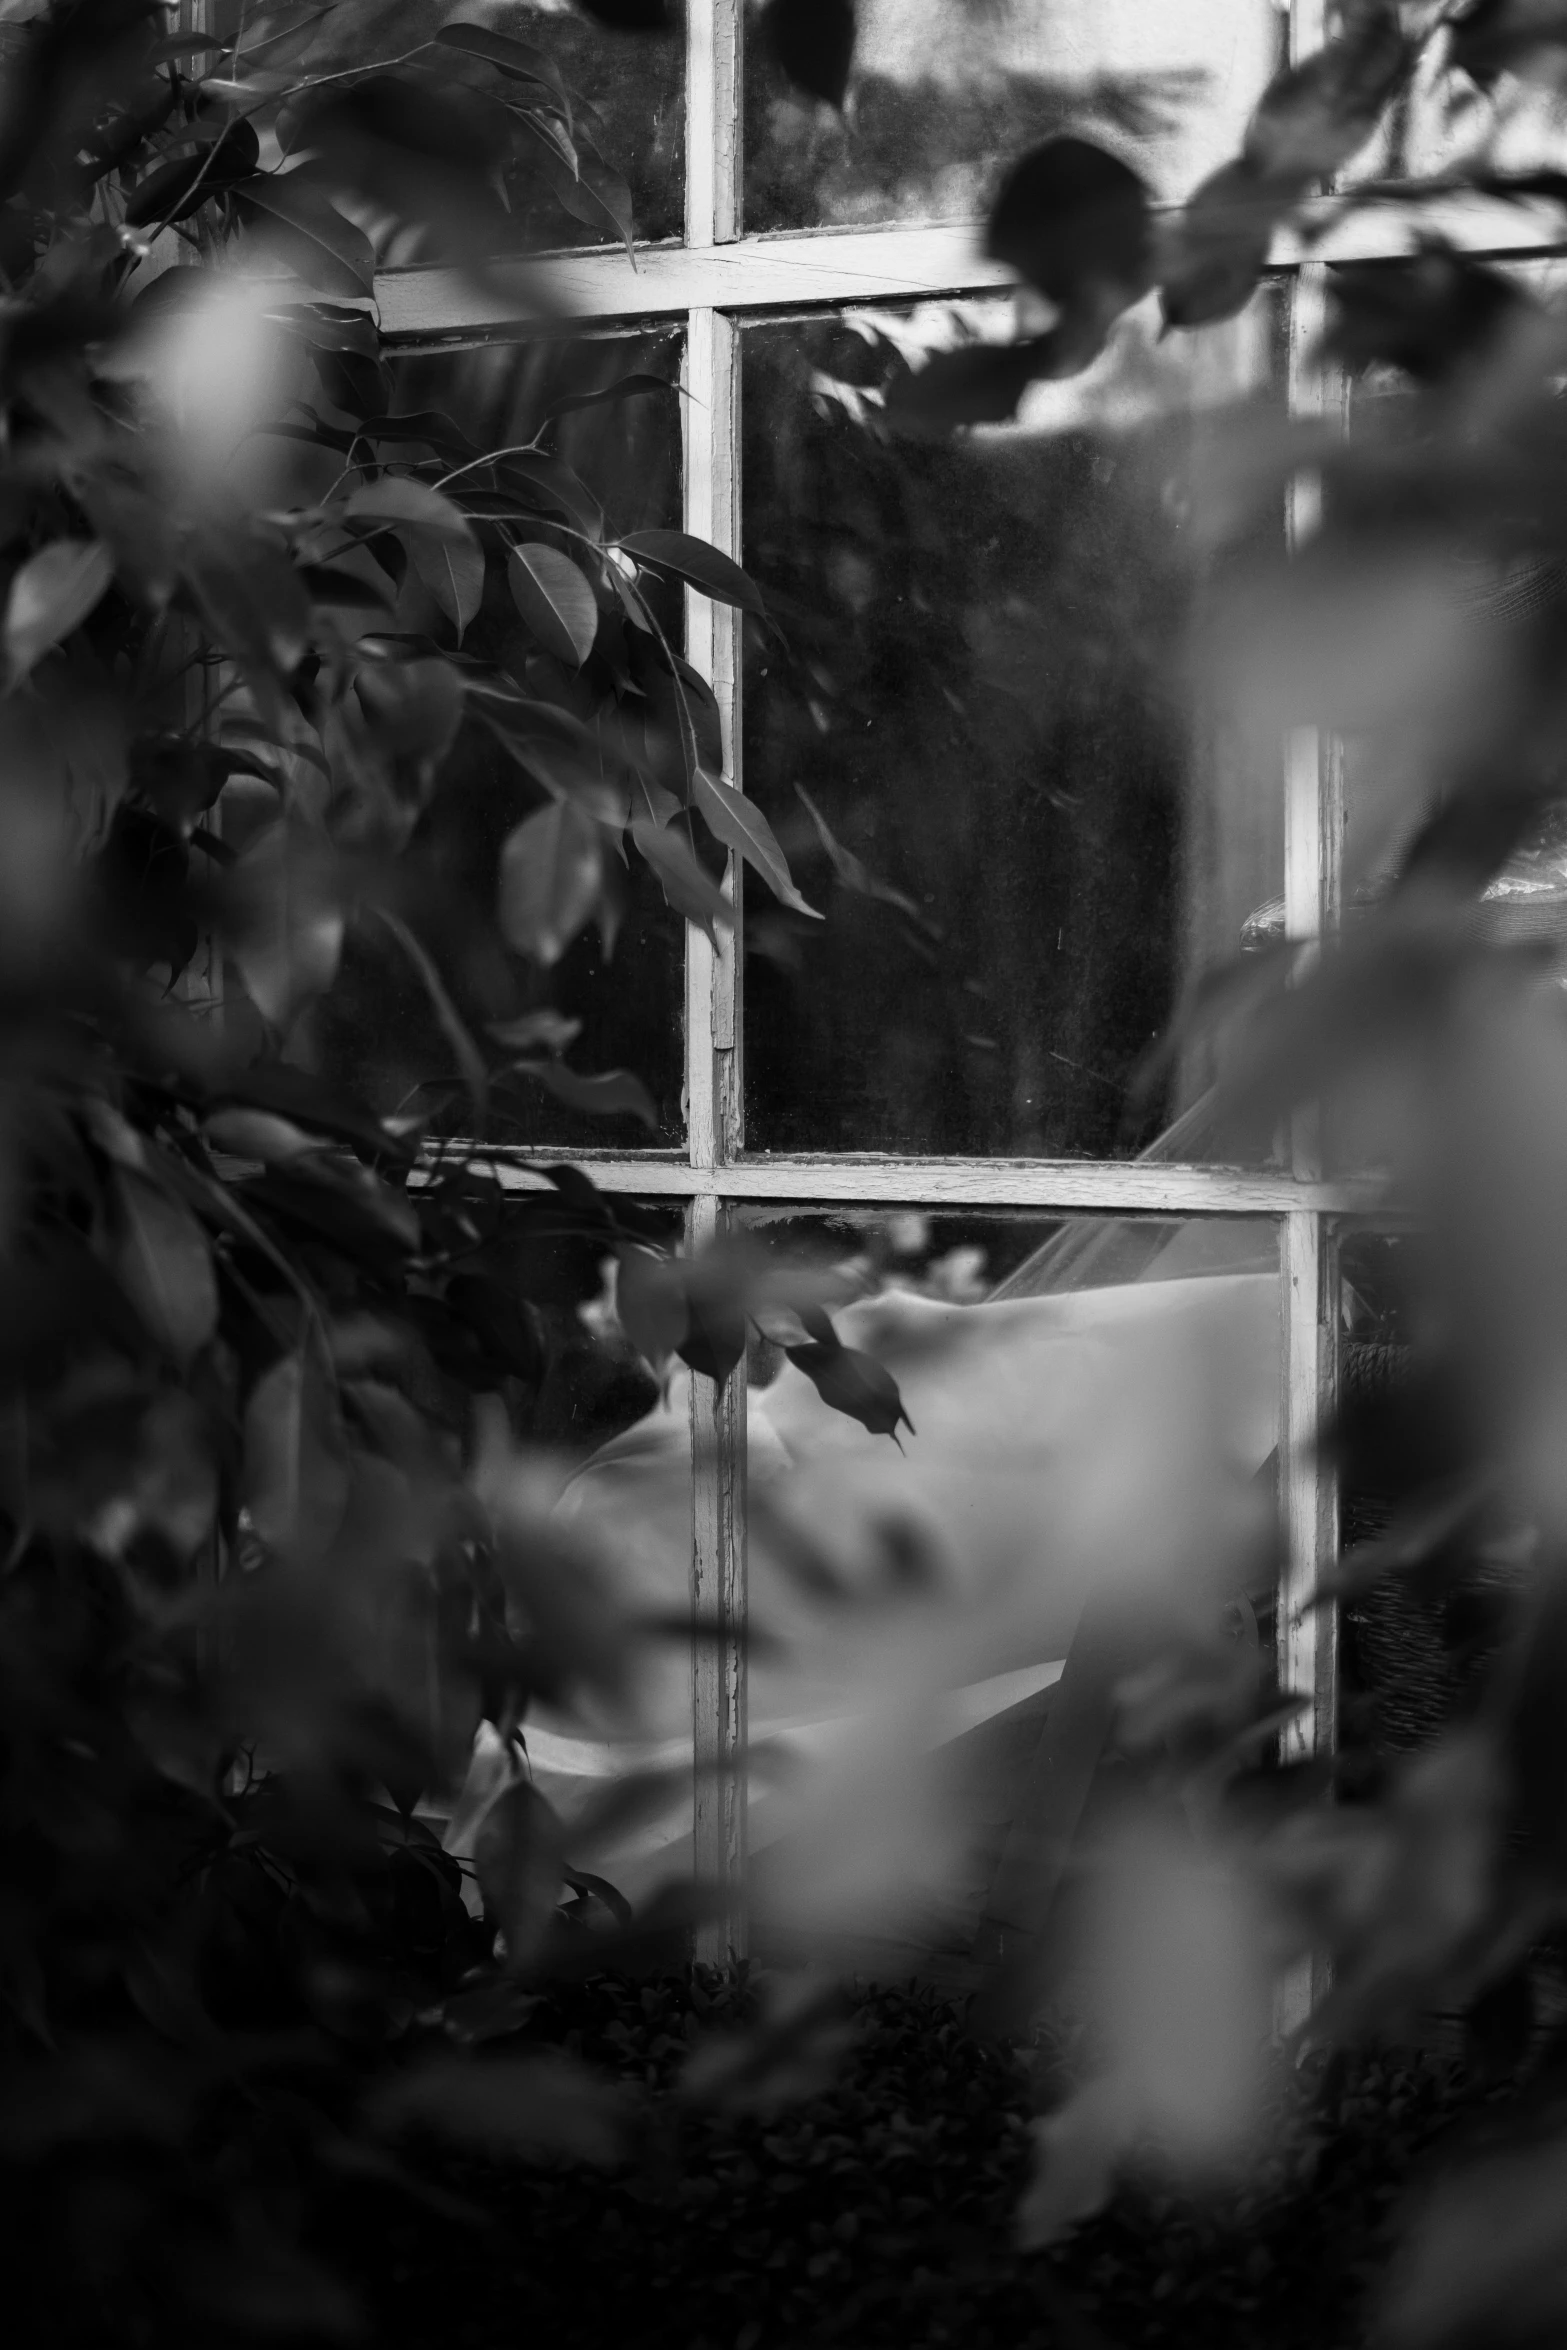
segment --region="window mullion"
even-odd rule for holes
[[[744,1954],[746,1847],[746,1370],[743,1360],[719,1383],[694,1372],[691,1381],[693,1512],[691,1591],[697,1634],[692,1653],[694,1774],[693,1861],[696,1880],[723,1892],[719,1913],[699,1926],[693,1951],[698,1960],[723,1965]],[[714,936],[687,928],[686,1097],[692,1170],[709,1174],[737,1158],[742,1146],[740,973],[743,894],[737,861],[731,855],[724,884],[734,918]],[[698,250],[731,242],[740,228],[741,0],[687,0],[687,243]],[[688,317],[685,369],[685,528],[737,560],[740,549],[736,327],[722,312],[704,304]],[[739,778],[738,619],[732,608],[688,593],[685,613],[687,658],[712,687],[718,706],[726,778]],[[693,1248],[710,1245],[727,1226],[733,1210],[706,1189],[692,1199],[688,1222]]]
[[[1297,1762],[1331,1754],[1336,1743],[1338,1658],[1337,1610],[1314,1599],[1340,1547],[1337,1473],[1319,1440],[1336,1404],[1340,1319],[1336,1238],[1330,1220],[1315,1208],[1301,1207],[1286,1214],[1281,1235],[1282,1315],[1281,1473],[1282,1562],[1277,1595],[1277,1635],[1281,1684],[1309,1700],[1282,1740],[1283,1760]],[[1286,748],[1285,903],[1287,933],[1303,943],[1324,938],[1337,923],[1341,908],[1344,783],[1342,744],[1315,727],[1292,730]],[[1344,418],[1345,386],[1338,371],[1323,367],[1318,358],[1325,312],[1325,272],[1318,266],[1300,270],[1291,297],[1288,394],[1292,417]],[[1303,470],[1289,485],[1288,529],[1292,551],[1309,541],[1321,521],[1321,476]],[[1326,1984],[1316,1961],[1295,1968],[1279,1989],[1279,2023],[1286,2030],[1302,2024]],[[1320,1118],[1307,1112],[1295,1120],[1291,1135],[1291,1170],[1301,1182],[1321,1181],[1323,1137]],[[1291,47],[1297,58],[1321,39],[1321,0],[1298,1]]]

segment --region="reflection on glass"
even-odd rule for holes
[[[1269,0],[987,0],[861,0],[854,78],[844,118],[791,92],[770,56],[751,0],[746,43],[746,226],[754,231],[866,222],[970,218],[982,215],[1004,163],[1046,135],[1066,129],[1114,142],[1165,199],[1178,199],[1233,151],[1252,106],[1278,60],[1281,17]]]
[[[1426,42],[1409,87],[1389,110],[1374,139],[1356,155],[1343,177],[1349,182],[1394,178],[1428,178],[1453,169],[1484,168],[1507,174],[1560,168],[1567,157],[1567,98],[1539,80],[1499,73],[1488,92],[1449,66],[1442,42]]]
[[[828,919],[812,925],[748,887],[746,1014],[748,1147],[1036,1155],[1214,1154],[1201,1106],[1212,1071],[1201,1051],[1142,1085],[1146,1057],[1188,980],[1239,950],[1247,919],[1282,890],[1280,741],[1194,689],[1189,654],[1202,568],[1189,523],[1202,455],[1275,380],[1271,315],[1261,307],[1220,336],[1160,344],[1151,315],[1134,312],[1087,377],[1031,391],[1018,422],[940,446],[888,439],[874,405],[894,338],[906,352],[951,334],[951,310],[750,329],[743,340],[745,558],[783,628],[783,644],[752,631],[745,675],[744,780],[784,842],[804,894]],[[1005,306],[971,305],[969,319],[987,327]]]
[[[500,848],[513,828],[546,802],[540,786],[474,719],[466,721],[423,822],[428,844],[420,902],[403,910],[449,982],[459,1010],[475,1032],[546,1008],[561,1016],[565,1063],[582,1076],[626,1068],[649,1090],[658,1121],[653,1133],[633,1114],[597,1115],[567,1104],[527,1075],[506,1080],[492,1094],[487,1132],[493,1140],[587,1149],[675,1145],[683,1137],[681,1032],[684,932],[643,863],[620,876],[619,932],[589,928],[547,973],[498,946],[493,928]],[[323,1064],[381,1110],[432,1108],[438,1131],[472,1130],[474,1107],[458,1081],[453,1048],[413,962],[377,925],[350,935],[339,986],[318,1020],[315,1045]],[[633,336],[481,348],[412,357],[397,364],[394,407],[399,413],[442,411],[476,444],[492,450],[529,442],[559,399],[602,389],[633,372],[677,381],[682,338],[674,331]],[[679,400],[673,392],[575,409],[547,428],[542,446],[572,467],[603,508],[608,535],[680,523],[681,480]],[[617,690],[647,656],[617,615],[602,613],[596,650],[576,677],[541,649],[519,621],[493,534],[480,525],[488,554],[484,605],[464,636],[464,653],[584,720],[615,707]],[[396,625],[439,632],[445,624],[416,579],[406,580]],[[525,533],[570,553],[571,537],[541,521]],[[670,594],[659,617],[678,644],[681,606]]]
[[[896,1379],[907,1414],[900,1447],[831,1413],[808,1373],[777,1341],[754,1350],[749,1401],[750,1621],[774,1637],[751,1665],[751,1723],[763,1757],[753,1771],[751,1850],[767,1948],[802,1922],[896,1935],[926,1950],[968,1947],[1085,1602],[1105,1604],[1131,1555],[1146,1561],[1141,1589],[1215,1565],[1214,1606],[1249,1588],[1258,1617],[1266,1614],[1274,1552],[1269,1536],[1279,1388],[1279,1292],[1276,1229],[1265,1221],[1048,1221],[1023,1214],[749,1210],[746,1226],[783,1259],[805,1260],[859,1294],[832,1311],[838,1337]],[[1183,1549],[1182,1515],[1222,1497],[1234,1547]],[[796,1763],[800,1778],[780,1784],[765,1765],[776,1747]]]
[[[380,68],[438,93],[463,83],[500,104],[531,89],[493,66],[430,44],[443,24],[476,26],[544,51],[570,92],[578,179],[561,151],[525,132],[504,178],[504,213],[496,216],[498,247],[526,250],[616,243],[627,194],[636,239],[653,242],[681,236],[684,217],[684,44],[678,34],[634,36],[600,27],[567,0],[424,0],[357,0],[356,6],[312,10],[264,5],[246,10],[245,53],[253,67],[270,66],[297,78]],[[391,217],[362,223],[376,239],[383,265],[403,264],[438,257],[428,237],[416,246]],[[239,14],[232,0],[219,0],[219,31],[226,40],[235,36],[225,19]],[[460,253],[467,248],[460,226],[445,241]],[[591,199],[594,186],[608,198],[608,211]]]

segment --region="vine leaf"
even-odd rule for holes
[[[514,1063],[510,1074],[532,1078],[566,1106],[593,1115],[630,1115],[639,1119],[652,1133],[657,1131],[658,1119],[655,1105],[643,1081],[632,1072],[622,1069],[591,1075],[580,1074],[553,1060],[527,1060]]]
[[[25,678],[42,658],[86,619],[102,598],[113,575],[113,559],[102,541],[59,537],[23,563],[11,581],[3,627],[6,682],[12,686]]]
[[[232,197],[241,217],[263,234],[300,278],[330,295],[374,296],[375,254],[368,237],[338,211],[317,188],[297,173],[258,175],[235,186]]]
[[[428,485],[407,476],[388,475],[354,492],[344,505],[344,514],[356,519],[388,522],[394,526],[414,567],[461,638],[483,600],[485,557],[469,522],[453,502]]]
[[[498,918],[506,943],[546,967],[553,965],[589,919],[600,896],[603,869],[603,835],[599,824],[573,800],[565,797],[534,813],[512,831],[501,849]]]
[[[716,837],[755,868],[784,905],[815,920],[823,918],[803,897],[794,883],[783,853],[761,810],[743,792],[714,778],[698,765],[693,774],[693,801]]]
[[[508,550],[507,570],[513,598],[521,615],[545,649],[573,668],[580,668],[593,648],[598,626],[598,605],[592,590],[578,566],[556,548],[540,543],[528,543]]]
[[[115,1186],[119,1231],[114,1253],[114,1270],[148,1331],[174,1360],[186,1366],[212,1338],[218,1321],[218,1296],[208,1239],[191,1211],[147,1176],[128,1169],[117,1170]]]
[[[336,1390],[313,1349],[305,1347],[280,1359],[256,1384],[245,1413],[242,1492],[253,1529],[271,1549],[289,1556],[322,1555],[332,1542],[346,1509],[349,1481],[348,1455]]]
[[[686,1337],[690,1319],[684,1284],[677,1267],[665,1255],[633,1244],[622,1249],[618,1262],[616,1301],[618,1317],[627,1337],[657,1372]]]
[[[906,1412],[897,1383],[882,1364],[862,1351],[845,1347],[827,1325],[829,1336],[785,1349],[788,1359],[812,1381],[822,1399],[830,1408],[858,1421],[872,1434],[891,1436],[896,1443],[900,1425],[916,1433]]]
[[[787,79],[801,92],[843,111],[855,52],[857,29],[854,0],[769,0],[761,21],[768,46]]]
[[[658,878],[671,907],[712,938],[716,923],[732,924],[734,910],[702,866],[682,831],[636,818],[629,827],[633,841]]]
[[[766,608],[759,589],[740,566],[705,541],[675,529],[652,529],[634,533],[620,541],[621,550],[639,562],[674,576],[716,601],[730,605],[766,620]]]
[[[1090,141],[1066,135],[1049,138],[1025,154],[1006,175],[991,212],[985,241],[988,255],[1016,271],[1062,311],[1067,321],[1105,331],[1112,320],[1146,292],[1152,281],[1153,235],[1147,187],[1125,163]]]

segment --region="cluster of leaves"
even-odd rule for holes
[[[525,1447],[606,1260],[622,1266],[623,1327],[656,1367],[673,1351],[714,1378],[736,1362],[757,1297],[745,1259],[678,1260],[661,1221],[605,1199],[569,1168],[518,1197],[465,1147],[425,1148],[442,1084],[387,1113],[322,1075],[310,1038],[351,938],[378,942],[424,989],[476,1138],[502,1082],[529,1075],[577,1109],[636,1103],[632,1076],[585,1077],[559,1058],[574,1028],[532,993],[586,922],[613,932],[619,866],[640,856],[679,917],[725,920],[714,852],[746,857],[786,897],[794,885],[759,812],[723,780],[716,706],[660,619],[660,593],[690,588],[766,617],[756,586],[715,550],[674,530],[615,537],[590,486],[549,450],[546,413],[525,446],[486,451],[443,414],[401,412],[374,309],[378,257],[440,252],[482,269],[518,248],[505,191],[531,175],[588,224],[630,238],[623,181],[597,154],[595,113],[541,51],[477,24],[449,23],[404,55],[315,70],[321,41],[353,42],[353,8],[221,9],[213,33],[171,33],[153,0],[63,0],[0,31],[4,451],[0,461],[1,1188],[0,1751],[0,2153],[8,2197],[51,2279],[50,2330],[162,2335],[175,2311],[223,2329],[338,2323],[337,2290],[297,2252],[300,2221],[327,2172],[395,2177],[374,2082],[385,2051],[434,2033],[466,2045],[516,2010],[522,1976],[642,1953],[686,1916],[633,1920],[613,1888],[579,1875],[522,1759],[529,1704],[622,1695],[654,1636],[619,1608],[610,1567],[550,1515],[559,1477]],[[539,803],[501,842],[465,965],[442,966],[451,913],[428,841],[453,753],[475,736],[494,744]],[[825,1317],[793,1335],[846,1408],[895,1426],[898,1399],[839,1346]],[[467,649],[488,579],[504,580],[527,640],[512,669]],[[467,1785],[461,1838],[420,1812]],[[244,471],[261,441],[303,472]],[[669,396],[662,381],[632,376],[605,397]],[[517,2112],[553,2110],[540,2083],[516,2088]],[[437,2067],[419,2110],[452,2101]]]
[[[1348,431],[1311,416],[1246,434],[1223,514],[1210,515],[1232,671],[1277,720],[1347,737],[1359,846],[1352,916],[1306,960],[1284,940],[1215,977],[1201,1011],[1244,1016],[1226,1087],[1245,1116],[1314,1118],[1330,1164],[1379,1178],[1388,1207],[1413,1219],[1397,1378],[1328,1436],[1377,1470],[1385,1520],[1330,1579],[1318,1602],[1407,1589],[1445,1616],[1465,1661],[1463,1711],[1413,1756],[1258,1769],[1280,1727],[1279,1694],[1225,1638],[1186,1629],[1122,1689],[1121,1740],[1183,1804],[1218,1872],[1203,1893],[1205,1932],[1254,1940],[1260,1969],[1316,1949],[1333,1969],[1309,2030],[1326,2044],[1416,2033],[1432,2011],[1463,2014],[1476,2041],[1559,2077],[1561,2021],[1542,2000],[1538,1950],[1556,1933],[1567,1888],[1563,1672],[1567,1537],[1560,1473],[1567,1388],[1567,1051],[1556,874],[1567,784],[1564,308],[1537,280],[1442,243],[1422,216],[1433,186],[1409,181],[1323,191],[1406,96],[1417,61],[1458,96],[1558,83],[1567,51],[1567,11],[1503,0],[1436,12],[1372,1],[1342,10],[1323,50],[1278,77],[1257,108],[1240,154],[1166,222],[1120,159],[1078,140],[1052,140],[1014,168],[991,219],[991,248],[1054,306],[1049,330],[1009,348],[960,350],[894,387],[888,406],[925,427],[1010,414],[1029,379],[1086,368],[1125,309],[1156,288],[1171,326],[1231,317],[1251,295],[1282,223],[1302,245],[1370,199],[1408,215],[1408,259],[1329,267],[1320,363],[1348,381]],[[1556,2207],[1564,2158],[1555,2093],[1519,2103],[1446,2179],[1410,2238],[1387,2313],[1390,2336],[1413,2345],[1550,2337],[1567,2307]],[[1150,2083],[1173,2081],[1206,1995],[1196,1962],[1162,1981],[1163,2021],[1141,2045],[1141,2090],[1113,2071],[1096,2077],[1042,2125],[1029,2222],[1046,2243],[1103,2202]],[[1443,172],[1441,196],[1560,205],[1561,174],[1501,172],[1484,140]],[[1292,548],[1257,535],[1307,470],[1322,496]],[[1229,1867],[1256,1907],[1248,1924],[1211,1891]],[[1533,890],[1547,918],[1511,922],[1506,908]],[[1200,2117],[1207,2088],[1188,2074],[1179,2092]]]
[[[466,2202],[470,2221],[415,2210],[391,2255],[373,2188],[337,2196],[330,2217],[388,2341],[423,2340],[435,2329],[463,2347],[489,2342],[522,2295],[562,2344],[755,2350],[825,2341],[899,2345],[1057,2343],[1070,2350],[1201,2339],[1243,2350],[1261,2339],[1304,2350],[1364,2340],[1387,2257],[1390,2212],[1435,2143],[1486,2112],[1493,2093],[1437,2057],[1372,2054],[1279,2067],[1270,2091],[1268,2151],[1243,2180],[1216,2194],[1171,2193],[1152,2170],[1130,2177],[1112,2207],[1068,2245],[1042,2255],[1018,2248],[1012,2215],[1027,2162],[1030,2061],[975,2036],[961,2003],[917,1987],[857,1988],[841,2012],[850,2037],[827,2084],[801,2066],[776,2084],[790,2102],[695,2106],[688,2092],[693,2073],[756,2019],[758,1985],[697,1973],[636,1983],[602,1976],[548,1991],[508,2049],[507,2061],[582,2060],[620,2088],[626,2127],[618,2161],[522,2174],[468,2148],[430,2149],[420,2175]],[[449,2273],[456,2257],[468,2281],[453,2309]]]
[[[1567,202],[1567,177],[1555,169],[1498,167],[1485,143],[1444,170],[1439,180],[1372,178],[1336,189],[1331,184],[1369,145],[1405,101],[1422,69],[1457,93],[1493,92],[1498,81],[1560,84],[1567,47],[1567,20],[1559,9],[1522,0],[1484,0],[1461,11],[1402,0],[1342,0],[1323,46],[1274,77],[1250,118],[1238,155],[1211,174],[1173,214],[1156,210],[1144,180],[1121,157],[1086,139],[1065,134],[1047,139],[1009,167],[990,212],[985,247],[1044,302],[1049,323],[1012,341],[945,352],[889,387],[888,410],[907,430],[938,431],[1011,417],[1029,383],[1079,375],[1100,356],[1121,314],[1156,290],[1165,328],[1193,330],[1235,317],[1252,301],[1284,225],[1307,255],[1357,210],[1373,204],[1407,212],[1417,241],[1432,197],[1467,192],[1561,209]],[[1464,323],[1457,317],[1425,323],[1445,343],[1444,327]]]

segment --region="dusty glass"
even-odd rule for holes
[[[743,358],[744,549],[780,629],[748,631],[744,680],[743,771],[824,922],[811,923],[747,883],[746,1147],[983,1155],[1212,1157],[1221,1146],[1206,1109],[1212,1048],[1193,1041],[1155,1067],[1148,1058],[1189,983],[1242,948],[1249,922],[1282,892],[1281,743],[1274,728],[1236,715],[1194,653],[1208,563],[1200,539],[1211,489],[1201,469],[1257,416],[1277,414],[1277,335],[1267,304],[1212,337],[1162,343],[1148,311],[1125,319],[1103,360],[1075,382],[1033,387],[1016,422],[939,444],[889,436],[876,403],[890,375],[954,333],[954,305],[747,330]],[[1005,330],[1005,304],[964,307],[963,331]]]

